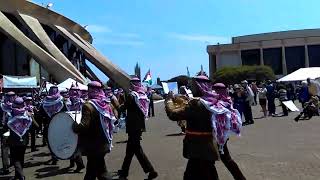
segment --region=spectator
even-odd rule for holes
[[[252,112],[251,105],[254,104],[254,95],[252,90],[248,85],[248,83],[245,79],[243,82],[242,80],[242,85],[247,98],[246,98],[244,106],[244,111],[243,111],[245,118],[244,126],[245,125],[252,124],[254,123],[253,118]]]
[[[316,96],[320,97],[320,85],[319,83],[315,81],[310,79],[311,78],[307,78],[308,88],[310,97],[311,96]]]
[[[299,91],[299,100],[302,105],[303,109],[305,104],[305,103],[309,101],[310,97],[309,95],[308,86],[307,82],[303,81],[302,84],[302,85]]]
[[[264,117],[268,116],[267,115],[267,111],[266,107],[267,103],[267,91],[266,86],[267,85],[263,84],[262,83],[261,88],[258,89],[259,102],[264,114],[263,118]]]
[[[256,106],[257,104],[257,100],[258,88],[256,82],[252,82],[251,84],[251,88],[254,94],[254,102]]]
[[[243,89],[240,85],[236,84],[235,83],[234,88],[235,92],[232,95],[232,99],[234,103],[234,108],[238,110],[241,116],[242,117],[244,109],[246,98],[247,98]]]
[[[286,106],[285,106],[283,102],[288,100],[287,95],[287,90],[286,90],[284,85],[280,85],[279,88],[279,100],[281,103],[282,108],[283,112],[283,116],[288,116],[288,110]]]
[[[275,115],[275,111],[276,109],[274,101],[275,99],[275,89],[273,83],[269,80],[267,83],[269,84],[266,86],[267,92],[267,98],[268,106],[269,116]]]

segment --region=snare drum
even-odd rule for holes
[[[82,117],[81,112],[62,112],[55,115],[50,122],[48,130],[48,142],[50,151],[54,154],[57,158],[65,160],[66,159],[70,159],[75,152],[77,147],[78,141],[78,135],[73,132],[72,126],[74,122],[80,123]]]

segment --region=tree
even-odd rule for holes
[[[252,80],[256,81],[273,80],[275,79],[275,75],[272,69],[268,66],[243,66],[239,67],[225,67],[217,71],[214,75],[213,80],[216,82],[221,82],[227,84],[234,84],[239,83],[243,80]]]

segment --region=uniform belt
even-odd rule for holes
[[[212,136],[212,132],[205,132],[191,131],[186,130],[186,135],[202,136]]]

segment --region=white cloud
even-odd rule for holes
[[[91,33],[108,33],[112,32],[112,31],[109,27],[101,25],[87,25],[87,30]]]
[[[206,43],[210,43],[214,44],[219,43],[229,43],[231,40],[231,38],[229,38],[221,36],[208,35],[198,34],[188,34],[174,33],[170,33],[169,36],[176,39],[187,41],[196,41]]]

